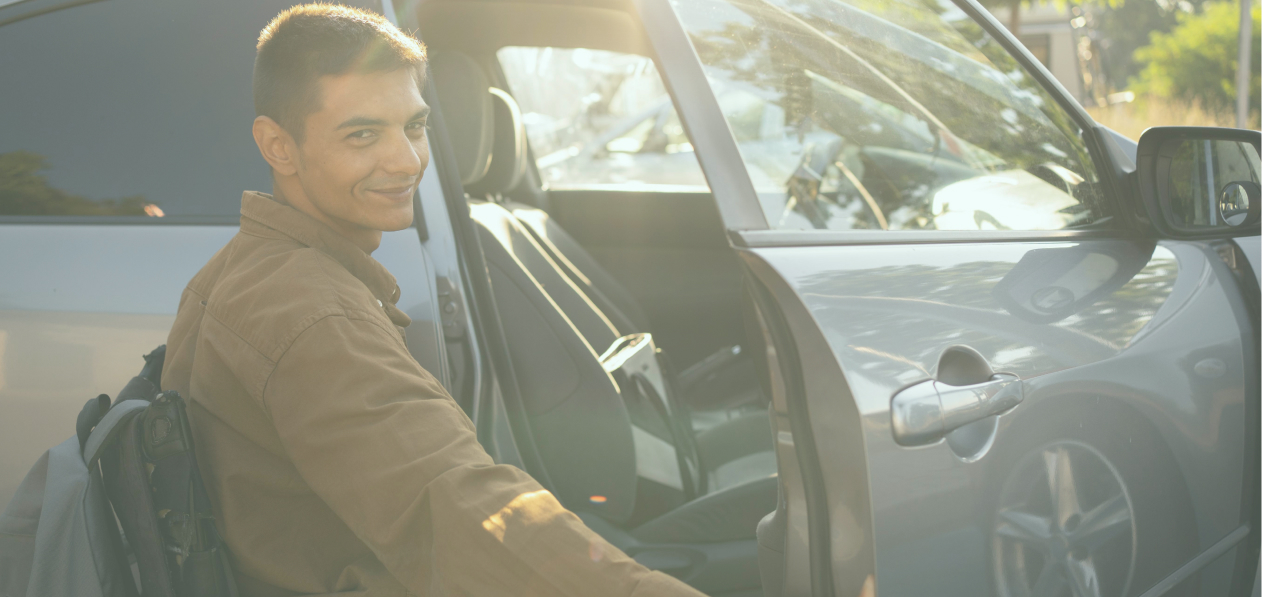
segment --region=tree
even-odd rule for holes
[[[113,200],[109,199],[96,201],[70,194],[50,186],[46,177],[39,173],[48,169],[47,160],[42,156],[26,151],[0,153],[0,215],[146,215],[146,203],[142,197],[136,196]]]
[[[1207,3],[1201,14],[1180,14],[1176,27],[1168,33],[1154,32],[1150,38],[1150,45],[1137,49],[1134,54],[1136,61],[1144,65],[1138,77],[1133,80],[1132,88],[1135,92],[1199,103],[1208,111],[1231,112],[1235,106],[1237,54],[1237,40],[1240,24],[1239,3],[1227,1]],[[1253,28],[1252,46],[1255,59],[1262,44],[1262,6],[1252,10]],[[1261,96],[1262,78],[1255,68],[1249,85],[1251,113],[1256,113]]]
[[[1111,92],[1126,89],[1130,80],[1139,74],[1143,64],[1136,63],[1133,57],[1135,50],[1150,43],[1150,34],[1155,31],[1168,32],[1178,24],[1178,14],[1185,12],[1199,13],[1205,0],[1161,1],[1146,0],[1125,3],[1119,6],[1102,8],[1090,11],[1088,19],[1089,34],[1100,58],[1100,66]]]

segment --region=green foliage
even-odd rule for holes
[[[1133,61],[1134,50],[1148,45],[1151,32],[1170,32],[1178,23],[1178,15],[1185,12],[1185,7],[1190,7],[1192,12],[1199,13],[1205,0],[1186,0],[1182,2],[1145,0],[1124,3],[1119,6],[1089,11],[1090,17],[1088,23],[1091,30],[1089,34],[1095,42],[1101,61],[1100,65],[1111,92],[1126,89],[1128,81],[1138,75],[1143,65]]]
[[[1236,95],[1235,80],[1238,53],[1239,7],[1238,2],[1215,2],[1205,4],[1202,14],[1181,14],[1177,26],[1168,33],[1153,32],[1150,45],[1135,50],[1134,57],[1145,66],[1132,84],[1132,91],[1201,104],[1206,110],[1227,112],[1233,110]],[[1253,11],[1250,99],[1251,112],[1256,112],[1261,98],[1262,78],[1259,74],[1259,50],[1262,46],[1262,11],[1256,6]]]
[[[49,168],[45,157],[26,151],[18,151],[0,154],[0,215],[12,216],[51,215],[146,215],[144,197],[136,196],[113,200],[96,201],[64,192],[49,185],[46,177],[39,173]]]

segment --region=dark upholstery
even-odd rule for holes
[[[506,333],[513,365],[538,448],[563,504],[572,509],[597,513],[614,524],[625,523],[634,504],[637,483],[635,447],[629,417],[618,388],[600,365],[598,356],[620,336],[648,329],[645,314],[622,286],[541,210],[513,204],[511,211],[491,201],[471,200],[469,209],[487,260],[499,314]],[[702,543],[753,538],[758,521],[777,506],[774,458],[765,440],[749,441],[749,433],[768,436],[769,424],[764,416],[753,421],[725,423],[703,433],[712,454],[705,456],[711,493],[667,512],[630,531],[644,542]],[[494,120],[482,121],[487,128],[499,127],[490,169],[485,178],[464,183],[469,194],[494,200],[517,183],[527,153],[514,140],[525,136],[511,96],[487,93],[498,105]],[[443,102],[444,117],[469,122],[476,107]],[[441,97],[449,75],[457,85],[466,85],[466,74],[435,70],[435,83]],[[587,502],[592,494],[609,498],[602,508]],[[743,440],[762,452],[739,447]],[[462,62],[476,69],[472,59]]]
[[[759,521],[776,508],[778,496],[778,482],[775,475],[760,478],[697,498],[635,528],[630,534],[636,539],[645,543],[711,543],[752,538]]]
[[[574,283],[571,279],[564,275],[549,255],[535,240],[512,214],[497,204],[474,201],[471,205],[471,215],[499,245],[515,257],[570,320],[598,356],[613,344],[614,340],[626,333],[616,329],[604,315]]]
[[[525,225],[553,258],[607,316],[621,333],[651,331],[648,317],[630,292],[601,266],[596,261],[578,242],[563,229],[544,210],[518,203],[510,203],[505,206]]]
[[[491,156],[489,168],[481,179],[467,184],[465,191],[475,196],[506,193],[515,188],[524,176],[527,164],[527,139],[518,104],[505,92],[496,88],[490,88],[494,123]]]
[[[428,60],[432,79],[442,83],[435,88],[463,184],[468,185],[482,179],[488,170],[493,142],[494,117],[488,79],[474,60],[466,55],[456,52],[433,52]]]
[[[774,449],[770,432],[771,425],[768,412],[764,411],[738,417],[697,434],[696,441],[702,460],[709,468],[724,463],[728,463],[757,452],[770,451]]]
[[[517,381],[540,455],[550,475],[558,498],[567,508],[593,512],[615,523],[626,521],[634,510],[637,479],[635,453],[629,417],[618,390],[589,345],[584,341],[563,311],[519,259],[540,252],[529,248],[530,240],[505,210],[495,204],[475,203],[470,206],[486,259],[496,302],[507,339]],[[510,251],[513,242],[502,243],[497,237],[516,238],[527,250]],[[605,496],[603,504],[589,500],[592,495]]]

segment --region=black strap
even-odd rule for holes
[[[101,394],[96,397],[87,401],[79,414],[76,423],[76,433],[81,451],[86,444],[91,433],[110,408],[111,401],[109,395]]]
[[[157,347],[150,353],[144,356],[146,363],[139,375],[139,376],[149,380],[156,388],[161,386],[161,377],[165,358],[166,344]]]

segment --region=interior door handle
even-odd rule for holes
[[[1003,413],[1023,401],[1023,385],[1017,376],[1009,373],[993,373],[988,381],[967,385],[951,385],[935,380],[927,380],[904,388],[892,397],[890,406],[892,431],[896,443],[905,446],[918,446],[936,442],[952,431],[970,423]]]

